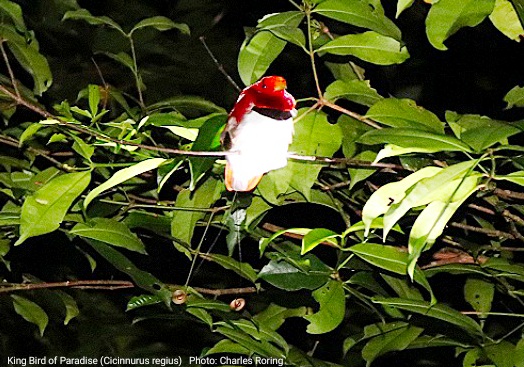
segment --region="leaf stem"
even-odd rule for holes
[[[0,43],[0,50],[8,71],[9,76],[11,80],[11,83],[15,92],[16,96],[20,98],[20,93],[18,88],[16,79],[13,71],[7,54],[4,45],[5,40],[1,38]]]
[[[312,39],[311,18],[311,9],[309,5],[307,5],[306,10],[307,27],[308,37],[308,43],[309,53],[311,64],[315,84],[319,98],[322,100],[322,91],[320,87],[315,61],[315,53],[313,47]]]
[[[140,75],[138,69],[136,53],[135,48],[134,41],[131,35],[126,35],[129,41],[131,52],[133,63],[133,72],[135,79],[138,94],[140,107],[141,106],[143,110],[145,107],[143,96],[141,88],[141,80]]]

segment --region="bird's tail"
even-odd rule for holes
[[[231,167],[228,161],[225,168],[225,184],[228,191],[237,191],[244,192],[251,191],[257,186],[261,179],[262,179],[263,175],[252,176],[235,174],[231,168]]]

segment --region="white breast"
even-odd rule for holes
[[[261,175],[270,171],[284,167],[287,163],[287,154],[288,148],[292,141],[293,133],[293,119],[291,118],[284,120],[275,120],[252,110],[244,118],[232,135],[232,139],[230,151],[238,154],[227,155],[227,160],[234,174],[235,181],[241,182],[248,181],[253,177]]]

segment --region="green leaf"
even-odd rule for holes
[[[98,85],[89,84],[88,89],[88,99],[91,115],[93,119],[97,116],[98,112],[98,108],[100,101],[100,89]]]
[[[496,0],[495,5],[493,11],[489,16],[489,18],[495,27],[506,36],[511,39],[515,41],[520,42],[520,37],[524,35],[524,30],[523,26],[520,21],[517,13],[510,1],[506,0]]]
[[[492,283],[482,279],[468,278],[466,281],[464,288],[464,296],[466,301],[472,306],[474,310],[481,313],[479,317],[483,318],[487,317],[486,313],[488,313],[491,309],[492,302],[494,297],[495,285]]]
[[[377,267],[398,274],[403,275],[407,275],[407,268],[409,261],[409,254],[405,252],[400,251],[397,247],[381,245],[369,243],[362,243],[350,247],[347,249],[365,261]],[[435,302],[435,298],[424,274],[419,268],[415,268],[413,278],[414,281],[422,286],[430,293],[433,303]]]
[[[250,85],[263,76],[271,64],[283,50],[287,42],[279,38],[270,32],[257,32],[252,37],[245,40],[241,47],[238,59],[238,71],[241,78],[245,85]],[[304,14],[299,11],[289,11],[289,12],[270,14],[260,20],[257,26],[258,30],[268,27],[274,28],[278,26],[296,28],[302,21]]]
[[[319,311],[311,315],[304,316],[305,319],[310,322],[306,330],[309,334],[323,334],[333,330],[343,321],[345,314],[345,295],[342,282],[333,280],[329,280],[326,284],[312,293],[312,295],[319,304]]]
[[[231,270],[235,272],[239,275],[255,284],[257,278],[257,274],[250,264],[244,262],[240,262],[228,256],[217,254],[209,253],[207,254],[202,254],[201,257],[207,260],[214,262],[227,269]]]
[[[366,117],[384,124],[391,127],[402,128],[410,128],[427,131],[435,133],[444,134],[444,125],[435,114],[417,105],[413,100],[405,99],[387,98],[379,101],[372,106],[367,112]]]
[[[266,328],[260,324],[256,324],[250,320],[236,320],[231,322],[235,327],[245,332],[253,338],[259,341],[269,342],[283,349],[286,353],[289,351],[289,347],[287,343],[284,338],[274,331]],[[214,324],[218,326],[224,326],[228,324],[225,322],[218,322]]]
[[[105,55],[110,58],[116,61],[122,65],[127,68],[133,73],[136,73],[135,68],[133,60],[130,55],[123,51],[118,53],[117,54],[106,51],[99,51],[98,53]]]
[[[511,367],[518,366],[516,362],[518,358],[522,358],[522,353],[519,354],[513,344],[505,340],[503,340],[497,343],[493,343],[483,348],[484,352],[489,359],[494,363],[496,367]]]
[[[524,186],[524,171],[516,171],[506,175],[501,175],[494,177],[497,180],[503,180],[511,182],[519,185]]]
[[[95,149],[92,145],[85,143],[82,139],[75,135],[72,135],[74,142],[72,146],[72,149],[77,153],[86,159],[90,161]]]
[[[482,331],[478,323],[477,323],[471,318],[450,307],[443,304],[431,304],[425,301],[413,300],[409,300],[397,298],[387,298],[377,297],[372,301],[380,304],[392,306],[399,309],[420,314],[429,317],[446,322],[459,327],[470,334],[470,335],[478,337],[482,335]]]
[[[186,312],[194,316],[209,326],[211,330],[213,324],[213,319],[209,312],[202,308],[192,307],[194,308],[186,308]]]
[[[495,4],[495,0],[465,0],[461,1],[449,0],[440,0],[433,3],[426,19],[426,31],[429,41],[436,49],[443,50],[447,50],[447,48],[443,43],[446,39],[455,33],[461,28],[466,27],[473,27],[481,23],[493,10]]]
[[[123,36],[127,36],[123,30],[115,21],[110,18],[106,16],[94,16],[86,9],[75,10],[67,11],[64,15],[62,21],[69,19],[76,20],[82,20],[92,25],[104,25],[116,30],[122,34]]]
[[[165,31],[176,28],[182,33],[186,35],[190,35],[190,30],[187,24],[173,22],[172,20],[166,17],[162,16],[156,16],[148,18],[142,20],[133,26],[133,27],[129,33],[129,37],[137,30],[142,29],[148,27],[152,27],[160,31]]]
[[[30,196],[27,197],[22,206],[20,225],[20,236],[16,242],[15,246],[24,242],[27,238],[49,233],[55,231],[59,226],[70,207],[80,194],[85,190],[91,179],[91,173],[87,172],[81,172],[65,174],[54,178]]]
[[[161,297],[165,304],[170,305],[172,293],[168,288],[168,287],[151,274],[138,268],[125,256],[114,248],[96,240],[86,239],[86,242],[104,258],[117,269],[131,277],[134,283],[139,287]]]
[[[405,197],[407,190],[421,180],[425,178],[433,176],[442,170],[441,168],[429,166],[411,174],[400,181],[386,184],[372,194],[364,206],[362,213],[362,220],[366,227],[365,236],[367,237],[372,223],[377,218],[387,212],[393,203],[399,203]]]
[[[367,106],[372,106],[383,98],[375,89],[371,88],[369,81],[363,80],[354,80],[348,81],[336,80],[327,87],[324,96],[328,101],[335,102],[338,98],[343,98],[353,102]]]
[[[506,109],[509,109],[515,107],[524,107],[524,87],[516,86],[510,90],[504,97],[504,101],[508,103]]]
[[[87,207],[91,201],[104,191],[109,189],[138,175],[156,168],[167,160],[163,158],[151,158],[140,162],[134,165],[120,170],[113,174],[111,178],[95,188],[87,195],[84,201],[84,208],[88,208]]]
[[[41,129],[41,128],[45,126],[39,123],[32,123],[26,128],[20,136],[19,141],[19,147],[21,147],[24,143],[26,141],[29,139]]]
[[[275,304],[271,303],[268,307],[261,312],[253,316],[253,321],[269,330],[275,330],[279,329],[286,319],[292,317],[302,317],[306,315],[306,307],[300,307],[292,309],[283,307]]]
[[[523,0],[510,0],[519,18],[522,25],[524,26],[524,3],[521,1]]]
[[[401,45],[399,41],[372,31],[359,34],[352,34],[339,37],[329,42],[315,51],[318,52],[325,52],[336,55],[347,56],[355,56],[365,61],[380,65],[385,65],[400,64],[409,58],[409,54],[406,47]]]
[[[215,331],[223,335],[247,349],[252,353],[265,357],[281,358],[285,358],[284,352],[267,341],[264,340],[260,341],[253,339],[251,335],[239,329],[234,329],[228,326],[220,326],[215,329]]]
[[[379,324],[367,325],[364,330],[365,336],[373,336],[362,349],[362,356],[366,362],[366,366],[370,366],[373,361],[378,357],[392,351],[401,351],[405,349],[422,333],[424,329],[402,322],[394,322],[387,324]]]
[[[163,301],[158,295],[148,294],[142,294],[144,295],[135,296],[130,299],[127,304],[126,311],[130,311],[141,307],[157,304],[163,302]]]
[[[469,114],[461,115],[448,111],[446,114],[446,118],[455,135],[461,140],[471,146],[475,151],[480,153],[495,144],[501,142],[503,145],[508,137],[510,137],[523,131],[521,129],[506,122],[493,120],[485,116],[475,115]]]
[[[19,32],[27,32],[26,26],[25,24],[21,7],[13,1],[5,0],[0,0],[0,11],[3,15],[7,15],[11,20]]]
[[[64,305],[65,309],[65,312],[64,325],[68,325],[69,322],[74,318],[78,316],[80,312],[77,304],[73,297],[71,296],[67,293],[59,290],[57,291],[55,290],[54,292],[60,299]]]
[[[454,151],[471,152],[470,147],[461,141],[451,136],[444,135],[411,128],[385,128],[383,129],[370,131],[361,136],[358,142],[370,145],[388,143],[407,148],[424,148],[433,152],[448,151]]]
[[[456,211],[465,200],[478,189],[477,182],[481,174],[474,174],[466,177],[462,180],[458,181],[456,185],[449,187],[448,194],[444,194],[440,199],[431,202],[422,212],[417,218],[411,230],[409,240],[410,265],[408,267],[408,274],[413,275],[414,264],[422,252],[428,250],[442,233],[446,225]],[[395,221],[396,217],[391,222]]]
[[[358,183],[365,180],[369,177],[376,172],[377,168],[362,168],[349,168],[348,170],[351,179],[349,187],[350,190]],[[377,154],[373,151],[365,150],[353,157],[358,160],[369,161],[376,161]]]
[[[15,295],[11,295],[13,302],[14,308],[16,313],[23,317],[25,320],[38,326],[40,332],[40,336],[42,337],[49,320],[46,313],[40,306],[33,302],[23,297]]]
[[[199,308],[207,310],[215,310],[225,312],[231,312],[231,309],[229,305],[221,301],[215,299],[201,298],[192,295],[192,296],[188,297],[186,304],[187,308]]]
[[[183,190],[178,194],[175,204],[175,206],[181,209],[174,212],[171,224],[171,233],[173,237],[190,245],[195,226],[198,221],[205,217],[206,213],[205,210],[210,208],[215,201],[219,199],[224,188],[222,182],[212,178],[208,178],[204,183],[193,192],[188,189]],[[204,211],[198,211],[198,209],[204,209]],[[189,210],[182,210],[186,208]]]
[[[199,116],[203,113],[207,114],[214,113],[225,113],[226,111],[221,107],[199,96],[184,95],[182,96],[175,96],[158,102],[148,106],[146,111],[151,112],[158,110],[172,109],[181,113],[184,115],[191,116],[195,115]]]
[[[378,9],[372,6],[369,1],[365,0],[346,1],[344,0],[326,0],[319,4],[313,11],[313,12],[345,23],[375,31],[385,36],[391,37],[397,40],[401,40],[401,33],[397,26],[388,18],[384,16],[383,9]]]
[[[140,228],[148,230],[156,233],[169,235],[170,233],[171,218],[169,216],[165,215],[158,214],[145,211],[130,211],[126,218],[122,222],[128,227],[132,229],[135,228]]]
[[[341,236],[333,231],[328,229],[322,228],[315,228],[310,231],[304,236],[302,240],[301,253],[303,255],[312,250],[317,246],[323,242],[327,242],[332,244],[334,246],[338,246],[338,241],[335,239]]]
[[[114,219],[106,218],[94,218],[87,223],[78,223],[71,229],[69,233],[75,235],[85,238],[96,240],[107,243],[111,245],[124,248],[144,254],[146,253],[144,245],[140,239],[133,233],[129,229],[125,224]]]
[[[27,42],[25,38],[18,34],[12,27],[0,23],[0,37],[6,41],[9,48],[22,67],[32,76],[34,83],[33,92],[37,95],[41,95],[52,85],[52,76],[50,68],[46,58],[39,52],[37,43],[34,39]]]
[[[403,11],[410,7],[411,7],[414,2],[414,0],[398,0],[397,4],[396,17],[397,19]]]
[[[209,349],[205,351],[205,355],[218,354],[232,354],[251,355],[252,353],[250,349],[228,339],[222,339]]]

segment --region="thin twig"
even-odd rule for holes
[[[461,223],[455,222],[451,222],[450,225],[457,228],[463,229],[467,231],[475,232],[485,234],[492,237],[500,237],[512,239],[515,239],[515,236],[513,234],[505,232],[498,230],[494,230],[485,228],[477,227]]]
[[[3,40],[0,40],[0,50],[8,71],[9,76],[14,90],[17,96],[20,97],[20,93],[17,85],[17,81],[16,79],[8,58],[4,45],[5,40],[1,39]]]
[[[200,36],[199,39],[200,41],[215,64],[220,72],[225,76],[228,81],[237,91],[237,92],[241,92],[242,90],[238,85],[227,72],[224,67],[218,60],[214,55],[210,48],[209,48],[207,44],[204,36]]]
[[[213,289],[196,287],[192,287],[194,290],[200,293],[204,294],[217,296],[230,295],[246,294],[255,293],[258,291],[255,287],[233,288],[219,289]]]
[[[494,194],[502,198],[508,199],[513,199],[524,200],[524,193],[511,191],[512,190],[505,190],[497,188],[495,188],[493,192],[494,192]]]
[[[332,109],[347,115],[356,119],[357,120],[362,122],[376,129],[381,129],[382,127],[375,122],[355,112],[348,110],[329,101],[324,99],[321,100],[322,105],[326,106]]]

